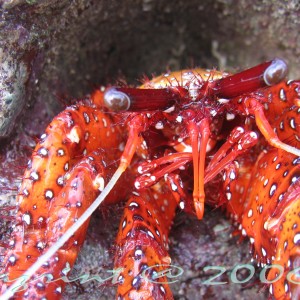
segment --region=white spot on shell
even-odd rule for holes
[[[282,120],[279,125],[279,127],[282,131],[284,128],[284,124]]]
[[[296,176],[294,176],[291,180],[292,183],[295,183],[297,181],[298,177]]]
[[[132,282],[132,286],[135,286],[139,279],[135,277]]]
[[[31,223],[31,218],[30,214],[26,213],[24,213],[22,217],[22,220],[28,225],[32,224]]]
[[[39,176],[37,172],[34,171],[30,173],[30,178],[34,181],[35,181],[39,180]]]
[[[80,140],[79,133],[78,134],[78,129],[77,127],[73,127],[69,133],[68,132],[67,137],[72,143],[76,143],[78,144]]]
[[[125,145],[122,141],[119,145],[119,148],[118,146],[119,151],[123,151],[125,149]]]
[[[217,111],[213,109],[210,111],[211,116],[213,116],[213,117],[217,115]]]
[[[170,107],[165,110],[163,111],[168,114],[175,110],[175,106],[174,105]]]
[[[282,101],[286,101],[286,94],[284,90],[284,89],[281,88],[279,92],[279,97]]]
[[[67,163],[69,162],[65,163],[64,168],[65,171],[68,171],[69,169],[69,163]]]
[[[229,99],[221,99],[223,98],[217,100],[217,101],[222,104],[225,104],[229,102]]]
[[[48,201],[49,200],[53,199],[54,195],[52,190],[49,189],[45,191],[45,197]]]
[[[65,266],[61,272],[64,276],[67,276],[69,272],[70,268],[70,264],[67,262],[65,265]],[[59,258],[57,257],[56,257],[57,259]]]
[[[142,250],[140,249],[138,249],[136,250],[134,255],[137,256],[142,256],[143,254]]]
[[[43,249],[45,248],[45,243],[44,243],[41,241],[39,241],[36,246],[38,247],[36,248]]]
[[[229,175],[229,177],[232,181],[233,180],[236,178],[236,175],[234,171],[231,171]]]
[[[155,238],[154,237],[153,233],[149,230],[148,229],[147,233],[151,238]]]
[[[65,155],[65,151],[62,149],[58,149],[57,151],[57,155],[60,156],[64,156]]]
[[[23,195],[27,197],[28,195],[29,197],[29,192],[25,187],[23,190]]]
[[[295,245],[296,244],[300,241],[300,233],[298,233],[296,234],[295,235],[293,240]]]
[[[138,203],[137,203],[133,201],[133,203],[132,201],[129,205],[129,207],[139,207]]]
[[[64,177],[63,176],[59,176],[57,179],[57,184],[61,186],[63,186],[64,182]]]
[[[276,190],[277,186],[276,184],[273,184],[270,189],[269,195],[270,195],[271,198],[274,194]]]
[[[87,141],[89,138],[89,132],[85,132],[84,136],[84,140]]]
[[[286,282],[284,286],[285,288],[285,292],[287,293],[289,289],[288,284]]]
[[[284,199],[284,194],[282,194],[284,193],[280,194],[278,198],[279,202],[282,201],[283,197]]]
[[[161,290],[164,295],[166,292],[163,286],[161,284],[160,286],[160,290]]]
[[[227,113],[226,115],[226,119],[229,120],[227,121],[235,119],[235,114],[231,113]]]
[[[84,111],[83,116],[84,118],[86,123],[88,124],[90,122],[90,118],[88,114],[85,112]]]
[[[10,260],[8,261],[12,264],[15,264],[16,260],[16,257],[13,255],[11,255],[8,260]]]
[[[181,123],[183,119],[182,116],[177,116],[176,121],[179,123]]]
[[[103,192],[102,191],[104,190],[105,186],[105,182],[103,177],[99,175],[97,176],[96,176],[94,184],[97,186],[98,186],[99,191]]]
[[[173,183],[171,184],[171,188],[173,191],[177,191],[178,189],[177,185]]]
[[[41,157],[45,157],[48,156],[48,150],[45,148],[43,147],[39,149],[38,152]]]
[[[229,192],[227,193],[226,194],[227,200],[230,201],[231,199],[232,194]]]
[[[155,124],[155,128],[158,130],[160,130],[164,128],[163,122],[160,121]]]
[[[127,222],[125,219],[122,224],[122,225],[123,230],[126,226]]]
[[[296,129],[295,123],[295,119],[293,118],[291,118],[290,121],[290,126],[292,129]]]

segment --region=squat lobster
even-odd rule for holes
[[[117,298],[122,299],[173,299],[164,271],[172,263],[168,253],[168,234],[177,206],[202,220],[204,213],[205,192],[204,186],[211,190],[210,182],[214,179],[215,189],[220,189],[220,197],[215,204],[219,205],[224,197],[228,200],[224,205],[233,218],[239,223],[242,234],[250,237],[257,260],[262,263],[275,263],[283,266],[283,275],[275,282],[277,275],[274,270],[269,271],[268,279],[272,281],[271,290],[276,299],[288,299],[299,293],[297,283],[287,279],[299,254],[299,233],[295,232],[299,222],[299,136],[299,105],[300,81],[282,82],[287,73],[287,65],[279,58],[231,76],[220,72],[199,69],[168,73],[145,83],[140,88],[114,87],[97,90],[90,99],[69,107],[53,119],[38,143],[26,170],[17,200],[19,208],[15,218],[16,222],[3,263],[2,274],[6,274],[9,280],[15,280],[25,274],[30,278],[27,289],[14,294],[16,298],[59,299],[65,283],[60,278],[65,267],[73,265],[84,239],[90,215],[112,190],[106,203],[113,203],[129,197],[116,241],[115,268],[119,269]],[[9,288],[4,276],[1,299],[6,299],[12,295],[12,288],[21,283],[17,281]],[[287,166],[287,180],[282,181],[280,172],[273,172],[275,166],[271,162]],[[193,177],[188,166],[191,161],[193,168]],[[262,181],[262,190],[255,189]],[[270,201],[279,195],[280,201]],[[290,128],[282,130],[289,121]],[[223,173],[223,180],[217,176]],[[127,176],[121,175],[127,170]]]

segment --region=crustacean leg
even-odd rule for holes
[[[124,215],[121,220],[119,231],[116,242],[117,244],[117,249],[115,257],[115,269],[121,268],[118,279],[118,284],[117,299],[172,299],[173,297],[169,286],[167,276],[169,272],[172,277],[171,259],[168,253],[168,234],[172,224],[177,204],[172,194],[165,185],[163,180],[149,189],[138,192],[134,192],[132,196],[128,201],[125,208]]]
[[[18,211],[15,217],[16,223],[13,228],[8,248],[5,253],[1,274],[3,275],[1,288],[2,294],[8,288],[7,293],[2,296],[4,300],[12,295],[12,290],[28,280],[28,289],[15,294],[15,299],[21,299],[27,295],[27,297],[41,297],[48,294],[51,299],[59,299],[62,288],[58,283],[48,284],[45,277],[38,281],[29,280],[34,273],[35,280],[41,274],[49,272],[50,281],[59,279],[53,277],[63,269],[66,263],[72,266],[83,242],[87,223],[75,235],[74,245],[71,241],[60,253],[66,253],[57,262],[47,259],[40,265],[35,264],[43,253],[47,252],[68,229],[87,208],[91,204],[98,193],[103,190],[110,178],[114,169],[116,169],[115,158],[120,152],[119,147],[123,137],[117,126],[112,126],[113,121],[110,116],[90,106],[80,105],[70,107],[56,117],[46,129],[35,149],[31,160],[28,165],[17,199]],[[24,275],[26,271],[35,265],[35,271]],[[99,149],[97,158],[91,153],[95,149]],[[105,170],[104,165],[105,161],[112,168]],[[104,155],[105,146],[111,149],[108,153]],[[54,287],[46,289],[48,285]]]
[[[299,186],[300,164],[299,157],[280,149],[272,148],[259,154],[256,162],[247,154],[237,158],[238,172],[228,170],[225,177],[224,190],[231,195],[227,205],[227,210],[235,221],[240,224],[239,228],[243,236],[248,236],[252,245],[255,259],[263,265],[267,264],[265,275],[261,280],[266,283],[270,284],[270,293],[277,299],[298,299],[300,294],[299,283],[299,257],[300,253],[299,242],[299,232],[300,190]],[[293,92],[293,97],[298,97],[299,93],[295,95],[295,90],[291,91],[288,85],[280,84],[280,88],[276,86],[274,90],[266,90],[265,94],[274,102],[268,103],[269,107],[277,104],[282,109],[281,114],[274,116],[272,110],[267,110],[266,114],[271,121],[271,125],[281,138],[298,149],[300,144],[298,140],[299,132],[299,124],[297,116],[299,109],[296,105],[287,106],[287,103],[295,103],[295,98],[286,98],[281,95],[289,95]],[[281,91],[284,86],[288,90]],[[232,171],[234,176],[229,176]]]

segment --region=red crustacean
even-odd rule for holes
[[[172,262],[168,252],[168,235],[177,207],[196,215],[198,219],[203,219],[205,196],[211,189],[220,190],[219,198],[209,204],[223,206],[238,226],[242,236],[248,236],[253,247],[254,258],[261,264],[277,265],[270,268],[267,278],[270,283],[270,293],[277,299],[297,299],[300,294],[298,282],[300,249],[300,129],[300,81],[284,82],[287,71],[286,63],[279,59],[275,59],[234,75],[215,71],[197,69],[168,73],[148,81],[138,88],[124,87],[100,88],[89,98],[67,108],[52,120],[37,145],[24,175],[17,199],[18,209],[16,220],[3,260],[1,292],[8,295],[9,282],[17,279],[29,268],[78,221],[100,192],[107,193],[112,190],[105,202],[109,204],[127,199],[116,242],[115,267],[118,271],[117,282],[117,299],[174,299],[167,282],[166,271]],[[61,279],[66,267],[72,267],[86,235],[87,220],[54,255],[40,266],[27,283],[28,287],[14,294],[13,299],[60,299],[65,282]]]

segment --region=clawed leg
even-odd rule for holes
[[[216,175],[222,171],[225,167],[233,161],[240,155],[244,153],[256,144],[258,139],[256,133],[251,131],[245,132],[243,128],[237,126],[232,132],[229,139],[224,143],[214,156],[212,160],[206,169],[205,177],[204,182],[206,183],[213,179]]]
[[[137,178],[135,182],[135,187],[138,189],[142,189],[150,186],[157,182],[161,178],[170,173],[185,166],[184,165],[192,159],[192,153],[181,153],[169,154],[158,159],[145,163],[141,164],[138,168],[138,172],[142,175]],[[168,164],[165,168],[159,168],[162,166]]]

